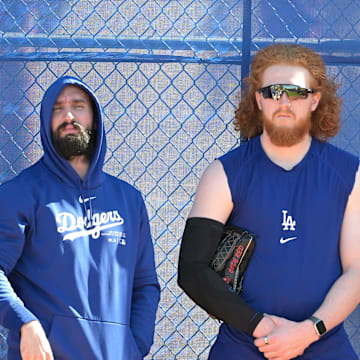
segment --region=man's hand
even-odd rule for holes
[[[314,329],[311,321],[307,320],[300,322],[295,322],[276,316],[270,315],[269,318],[275,323],[275,328],[269,333],[265,335],[268,338],[264,339],[264,335],[257,338],[254,343],[267,359],[278,360],[289,360],[301,355],[310,344],[318,340],[319,338]],[[265,340],[269,343],[267,345]]]
[[[52,360],[54,359],[50,345],[43,329],[39,321],[30,321],[22,326],[21,330],[20,353],[23,360]]]
[[[258,324],[253,332],[253,336],[256,338],[258,338],[263,337],[267,335],[272,331],[273,331],[276,326],[274,321],[266,314],[264,314],[264,316],[260,322]]]

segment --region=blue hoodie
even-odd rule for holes
[[[159,302],[160,291],[154,265],[154,255],[147,214],[141,194],[130,185],[102,171],[106,149],[105,130],[98,101],[87,85],[72,77],[62,77],[51,85],[44,95],[41,108],[41,137],[44,155],[39,161],[8,182],[0,186],[0,323],[10,329],[8,337],[8,359],[20,359],[19,343],[21,325],[35,319],[40,321],[46,333],[56,359],[140,359],[148,353],[153,340],[156,310]],[[53,105],[61,90],[68,85],[78,85],[91,96],[97,107],[97,112],[94,116],[97,124],[96,145],[86,177],[82,180],[69,163],[57,154],[51,139],[51,121]]]

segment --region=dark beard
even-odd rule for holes
[[[295,127],[291,128],[284,126],[282,127],[274,125],[272,121],[268,121],[264,116],[263,119],[264,128],[269,136],[271,142],[275,145],[283,147],[289,147],[294,145],[300,142],[305,136],[305,135],[309,133],[311,126],[311,122],[310,118],[312,113],[309,113],[307,118],[302,119],[303,121]]]
[[[72,125],[78,130],[78,134],[68,134],[64,137],[60,137],[60,130],[68,125],[68,123],[63,123],[57,128],[55,132],[52,132],[52,138],[53,144],[55,149],[59,155],[69,161],[72,157],[84,155],[86,159],[90,161],[94,150],[96,138],[96,130],[87,130],[80,124],[74,121],[73,120]]]

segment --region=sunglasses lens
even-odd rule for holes
[[[271,87],[270,85],[272,96],[272,97],[274,100],[278,100],[280,99],[282,95],[285,90],[283,86],[281,85],[272,85]]]
[[[285,91],[289,97],[294,98],[300,97],[298,96],[300,95],[298,91],[292,90],[285,90]]]
[[[307,93],[306,89],[302,88],[301,88],[298,86],[284,86],[284,89],[287,94],[289,97],[294,99],[299,98],[307,98]]]
[[[273,98],[275,100],[279,100],[284,92],[285,92],[290,99],[293,100],[300,98],[304,99],[307,98],[308,94],[309,91],[296,85],[279,84],[275,84],[262,88],[261,91],[265,99]]]

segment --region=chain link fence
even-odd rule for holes
[[[162,295],[157,317],[155,342],[147,359],[205,359],[217,332],[217,325],[181,291],[176,282],[179,244],[187,215],[202,171],[216,157],[240,143],[231,125],[243,77],[247,74],[252,56],[259,49],[274,42],[301,43],[319,51],[323,56],[330,74],[340,83],[339,94],[344,98],[341,133],[332,141],[337,145],[358,155],[360,150],[359,100],[360,86],[360,2],[344,0],[314,0],[310,3],[286,0],[170,0],[53,0],[0,0],[0,130],[0,183],[8,180],[42,156],[39,132],[40,101],[45,90],[59,76],[72,75],[84,80],[95,92],[103,106],[108,145],[105,167],[106,171],[133,184],[143,193],[149,213],[155,248],[156,261]],[[347,330],[356,350],[360,355],[360,313],[358,308],[346,322]],[[0,360],[6,359],[5,328],[0,338]]]

